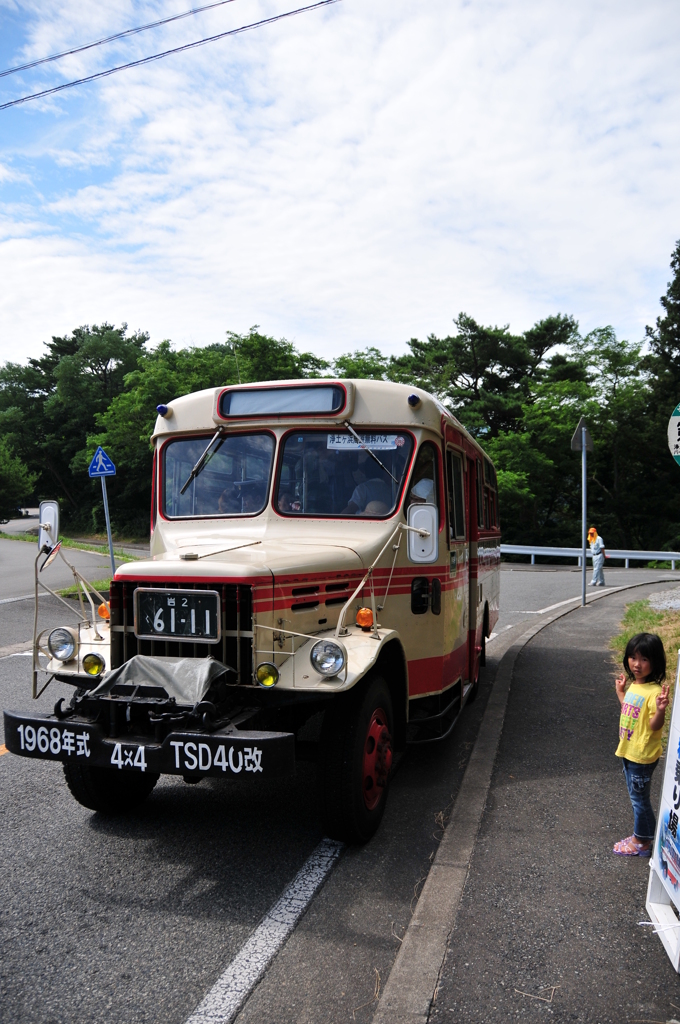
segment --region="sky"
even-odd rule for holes
[[[520,332],[553,313],[573,314],[584,332],[611,323],[621,337],[638,342],[660,312],[659,300],[670,278],[669,257],[680,235],[680,5],[674,0],[371,0],[344,1],[0,112],[0,361],[39,355],[44,341],[81,325],[108,322],[150,332],[152,346],[167,337],[178,347],[224,341],[226,331],[245,332],[252,326],[326,358],[373,345],[399,355],[411,337],[451,334],[458,312]],[[0,0],[0,70],[188,9],[189,0]],[[0,102],[305,5],[302,0],[233,0],[221,7],[28,72],[0,77]]]

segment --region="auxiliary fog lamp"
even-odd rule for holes
[[[101,674],[105,667],[105,663],[102,657],[95,653],[89,653],[84,656],[82,661],[83,669],[89,674],[93,676],[97,676]]]
[[[273,663],[263,662],[257,667],[256,674],[257,683],[264,688],[271,688],[275,686],[279,679],[279,670]]]
[[[48,649],[54,658],[63,662],[67,662],[73,658],[76,648],[76,640],[72,632],[68,628],[60,627],[51,631],[48,638]]]
[[[346,664],[346,650],[339,642],[324,639],[316,642],[313,646],[310,653],[310,659],[313,666],[320,674],[329,677],[337,676],[344,668]]]

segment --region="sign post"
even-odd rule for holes
[[[116,476],[116,470],[115,466],[110,458],[100,445],[96,451],[88,470],[90,478],[100,478],[101,482],[107,534],[110,555],[112,578],[115,574],[115,564],[111,531],[107,492],[106,485],[106,476]]]
[[[582,415],[571,440],[571,450],[582,452],[582,553],[581,557],[582,577],[582,606],[586,605],[586,552],[587,530],[587,451],[594,451],[594,446],[584,417]]]
[[[676,678],[660,802],[655,836],[650,863],[650,873],[646,904],[648,914],[676,971],[680,971],[680,883],[680,756],[680,696],[678,692],[678,680],[680,676],[680,651]]]

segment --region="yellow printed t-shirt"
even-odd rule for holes
[[[662,752],[661,734],[663,729],[652,731],[649,726],[650,720],[657,711],[656,698],[661,691],[661,686],[656,683],[633,683],[627,691],[621,709],[619,732],[619,744],[615,754],[637,763],[647,764],[658,760]]]

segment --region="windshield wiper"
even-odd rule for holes
[[[220,442],[211,454],[215,454],[224,442],[225,438],[222,434],[222,430],[220,427],[215,434],[192,469],[189,477],[180,490],[180,495],[183,495],[191,483],[199,474],[208,460],[209,453],[216,440],[220,437]]]
[[[347,419],[344,423],[344,424],[359,443],[360,447],[368,452],[368,453],[391,478],[398,487],[399,481],[393,475],[384,465],[381,461],[367,445],[362,442],[360,437]]]

